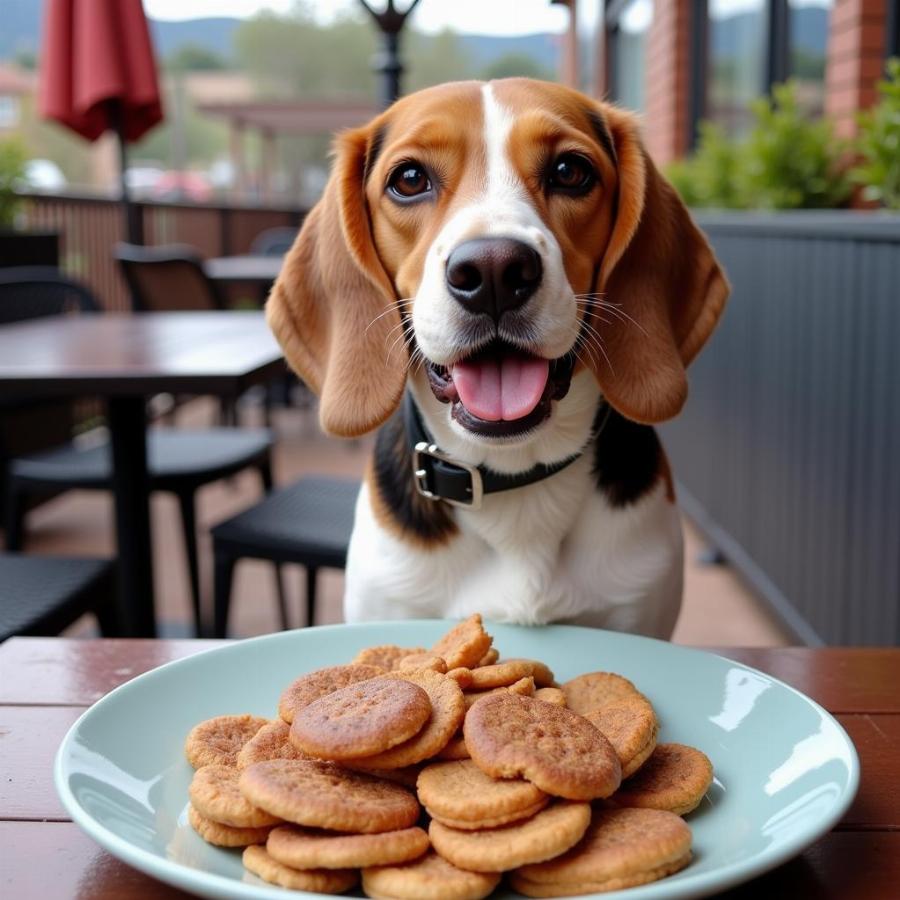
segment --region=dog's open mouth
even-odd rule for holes
[[[428,367],[429,384],[438,400],[451,404],[451,416],[464,428],[481,435],[499,437],[518,435],[537,426],[551,414],[553,400],[561,400],[569,390],[574,361],[570,354],[555,360],[549,360],[529,354],[503,341],[495,341],[474,354],[448,367],[430,363]]]

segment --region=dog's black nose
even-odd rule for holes
[[[511,238],[494,237],[469,240],[457,246],[448,257],[445,277],[448,289],[452,296],[470,312],[487,314],[498,323],[504,312],[522,306],[534,293],[540,284],[542,276],[542,265],[540,255],[525,243]]]

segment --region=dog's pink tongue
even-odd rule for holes
[[[488,421],[506,420],[510,421],[522,418],[532,412],[539,402],[545,388],[549,373],[549,362],[544,359],[509,355],[500,360],[487,360],[459,362],[453,366],[452,377],[462,403],[473,415]]]

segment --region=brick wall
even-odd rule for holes
[[[856,112],[873,104],[876,98],[875,84],[883,74],[887,15],[886,0],[835,0],[830,22],[827,65],[825,110],[835,123],[836,133],[842,137],[851,137],[856,133]]]
[[[654,14],[648,37],[647,54],[646,89],[647,106],[644,116],[644,136],[648,152],[658,165],[663,165],[685,154],[689,150],[690,134],[689,110],[690,94],[690,44],[692,4],[689,0],[658,0],[654,4]]]

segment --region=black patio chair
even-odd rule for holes
[[[251,255],[272,256],[283,256],[289,251],[295,240],[299,230],[299,226],[295,227],[287,226],[280,226],[266,229],[258,234],[251,243],[250,251]]]
[[[309,476],[271,493],[259,503],[211,529],[214,558],[214,637],[226,637],[235,563],[242,558],[264,559],[278,564],[295,563],[304,566],[306,571],[306,626],[315,623],[317,577],[319,568],[344,569],[353,522],[355,505],[360,486],[359,481],[321,476]],[[284,611],[283,589],[281,585],[281,604]]]
[[[94,613],[104,636],[115,636],[118,632],[114,614],[114,566],[109,560],[33,556],[0,553],[0,643],[13,636],[55,636],[85,613]]]
[[[229,428],[196,429],[152,429],[148,436],[148,463],[151,489],[173,492],[179,500],[190,580],[195,631],[203,632],[196,533],[195,494],[201,486],[229,477],[247,468],[257,469],[266,493],[272,489],[271,453],[273,442],[269,429]],[[0,457],[6,457],[5,496],[6,550],[19,552],[23,545],[27,504],[30,499],[71,489],[111,489],[112,468],[109,442],[104,438],[94,443],[83,439],[10,458],[0,445]],[[58,314],[76,310],[81,314],[93,314],[100,308],[88,289],[53,270],[0,270],[0,324],[29,317]]]

